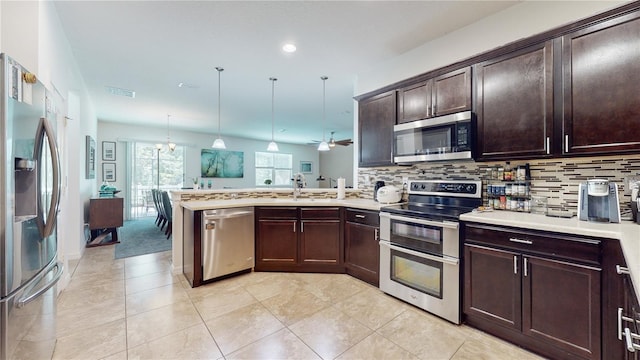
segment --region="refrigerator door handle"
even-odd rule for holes
[[[63,273],[64,268],[62,262],[57,262],[50,271],[43,275],[41,279],[36,284],[36,285],[45,278],[47,274],[55,269],[57,269],[51,280],[47,283],[41,287],[34,291],[35,286],[27,291],[23,295],[17,302],[17,307],[21,308],[37,298],[47,291],[57,283]]]
[[[48,237],[53,233],[59,204],[60,187],[59,160],[58,151],[56,146],[54,133],[49,122],[46,118],[41,118],[38,127],[36,134],[36,140],[34,152],[34,156],[40,164],[43,159],[41,159],[45,135],[49,148],[51,154],[53,178],[52,191],[52,196],[46,218],[39,216],[37,221],[42,237]],[[39,194],[42,190],[40,187],[40,180],[38,180]]]

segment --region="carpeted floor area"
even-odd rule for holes
[[[164,251],[172,249],[172,238],[167,239],[166,235],[155,224],[155,217],[145,217],[134,220],[125,221],[123,225],[119,230],[119,236],[120,243],[116,244],[115,249],[115,259],[130,257]]]

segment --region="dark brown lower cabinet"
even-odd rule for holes
[[[376,211],[368,211],[356,209],[346,209],[345,216],[345,267],[348,274],[367,282],[375,286],[379,286],[379,264],[380,260],[379,235],[379,213]]]
[[[256,207],[256,271],[331,272],[344,273],[343,251],[342,221],[340,208],[331,207],[306,208],[302,207]]]
[[[601,318],[601,270],[599,266],[600,240],[584,239],[543,233],[491,226],[467,224],[465,231],[464,260],[464,296],[463,307],[466,323],[552,359],[602,359]]]

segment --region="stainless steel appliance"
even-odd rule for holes
[[[473,159],[474,125],[471,112],[467,111],[443,116],[394,125],[394,163],[408,163],[424,161],[451,160]]]
[[[202,253],[203,281],[212,279],[253,268],[255,264],[254,251],[255,247],[254,238],[254,211],[253,207],[206,210],[202,212]]]
[[[460,232],[458,218],[460,214],[468,212],[482,204],[480,181],[427,180],[410,182],[408,186],[409,199],[407,203],[383,207],[380,211],[380,289],[387,293],[454,323],[460,324]]]
[[[603,179],[593,179],[579,185],[578,210],[579,219],[585,221],[620,223],[620,209],[617,184]]]
[[[58,156],[54,128],[55,114],[50,113],[51,106],[44,87],[34,76],[5,54],[0,54],[1,113],[0,126],[0,152],[2,159],[0,170],[0,283],[0,360],[25,356],[25,351],[37,349],[52,356],[56,330],[45,332],[42,328],[55,329],[56,284],[63,271],[62,264],[57,261],[56,219],[59,201],[59,188],[60,180]]]

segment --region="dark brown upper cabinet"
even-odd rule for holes
[[[396,123],[396,91],[394,90],[368,98],[359,101],[359,160],[359,167],[387,166],[393,164],[393,127]]]
[[[551,40],[474,65],[478,146],[478,159],[509,159],[523,157],[545,157],[551,155],[553,136],[553,48]]]
[[[457,112],[471,110],[471,67],[465,67],[416,84],[410,85],[398,90],[398,118],[397,123],[404,123]]]
[[[433,116],[440,116],[458,112],[471,110],[471,93],[472,89],[471,76],[471,67],[466,67],[461,69],[441,75],[433,79]]]
[[[562,154],[601,154],[640,151],[640,15],[637,11],[590,26],[562,37],[563,87],[563,103],[564,107],[562,139],[563,145]]]

